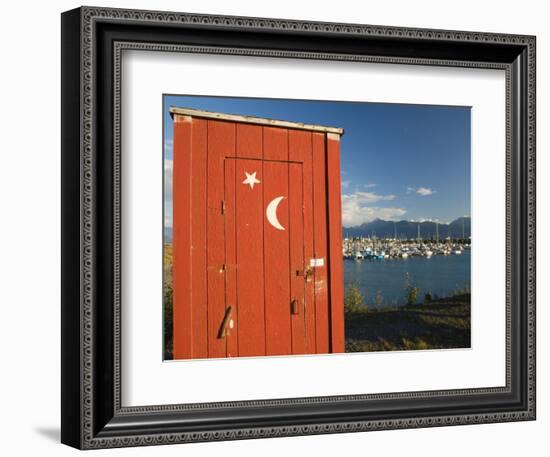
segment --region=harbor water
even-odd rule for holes
[[[426,293],[430,293],[434,297],[447,297],[462,289],[470,289],[471,267],[471,251],[468,249],[463,251],[461,255],[437,255],[429,258],[422,256],[412,256],[405,259],[399,258],[362,260],[344,259],[344,282],[346,287],[353,282],[357,284],[366,302],[370,308],[378,308],[400,306],[405,305],[405,274],[409,273],[410,283],[420,289],[417,301],[422,302]]]

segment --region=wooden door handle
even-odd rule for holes
[[[232,312],[232,308],[230,305],[226,310],[217,337],[219,338],[217,339],[222,339],[226,337],[228,333],[228,329],[227,328],[229,324],[231,317]]]

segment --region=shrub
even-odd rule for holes
[[[164,298],[163,302],[164,308],[164,359],[169,360],[173,359],[173,291],[171,285],[165,284],[164,289]]]
[[[368,307],[364,303],[363,295],[361,293],[357,284],[355,283],[351,283],[347,286],[344,302],[344,309],[345,313],[362,312],[368,311]]]
[[[419,288],[413,285],[410,280],[410,276],[408,272],[406,273],[405,274],[405,283],[404,281],[405,289],[405,300],[407,305],[413,305],[416,303],[419,292]]]
[[[384,301],[381,291],[377,291],[374,302],[378,308],[382,306]]]

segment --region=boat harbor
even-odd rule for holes
[[[344,238],[343,243],[343,259],[356,261],[369,260],[398,259],[404,259],[417,256],[428,258],[435,256],[440,256],[461,255],[466,250],[471,249],[471,241],[469,238],[465,239],[452,239],[448,238],[443,240],[401,239],[391,238],[381,239],[374,236],[370,237]]]

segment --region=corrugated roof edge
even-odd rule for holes
[[[178,115],[230,121],[269,126],[312,131],[331,133],[343,135],[345,129],[334,127],[300,123],[288,121],[248,116],[207,111],[188,108],[171,107],[169,109],[171,116]]]

